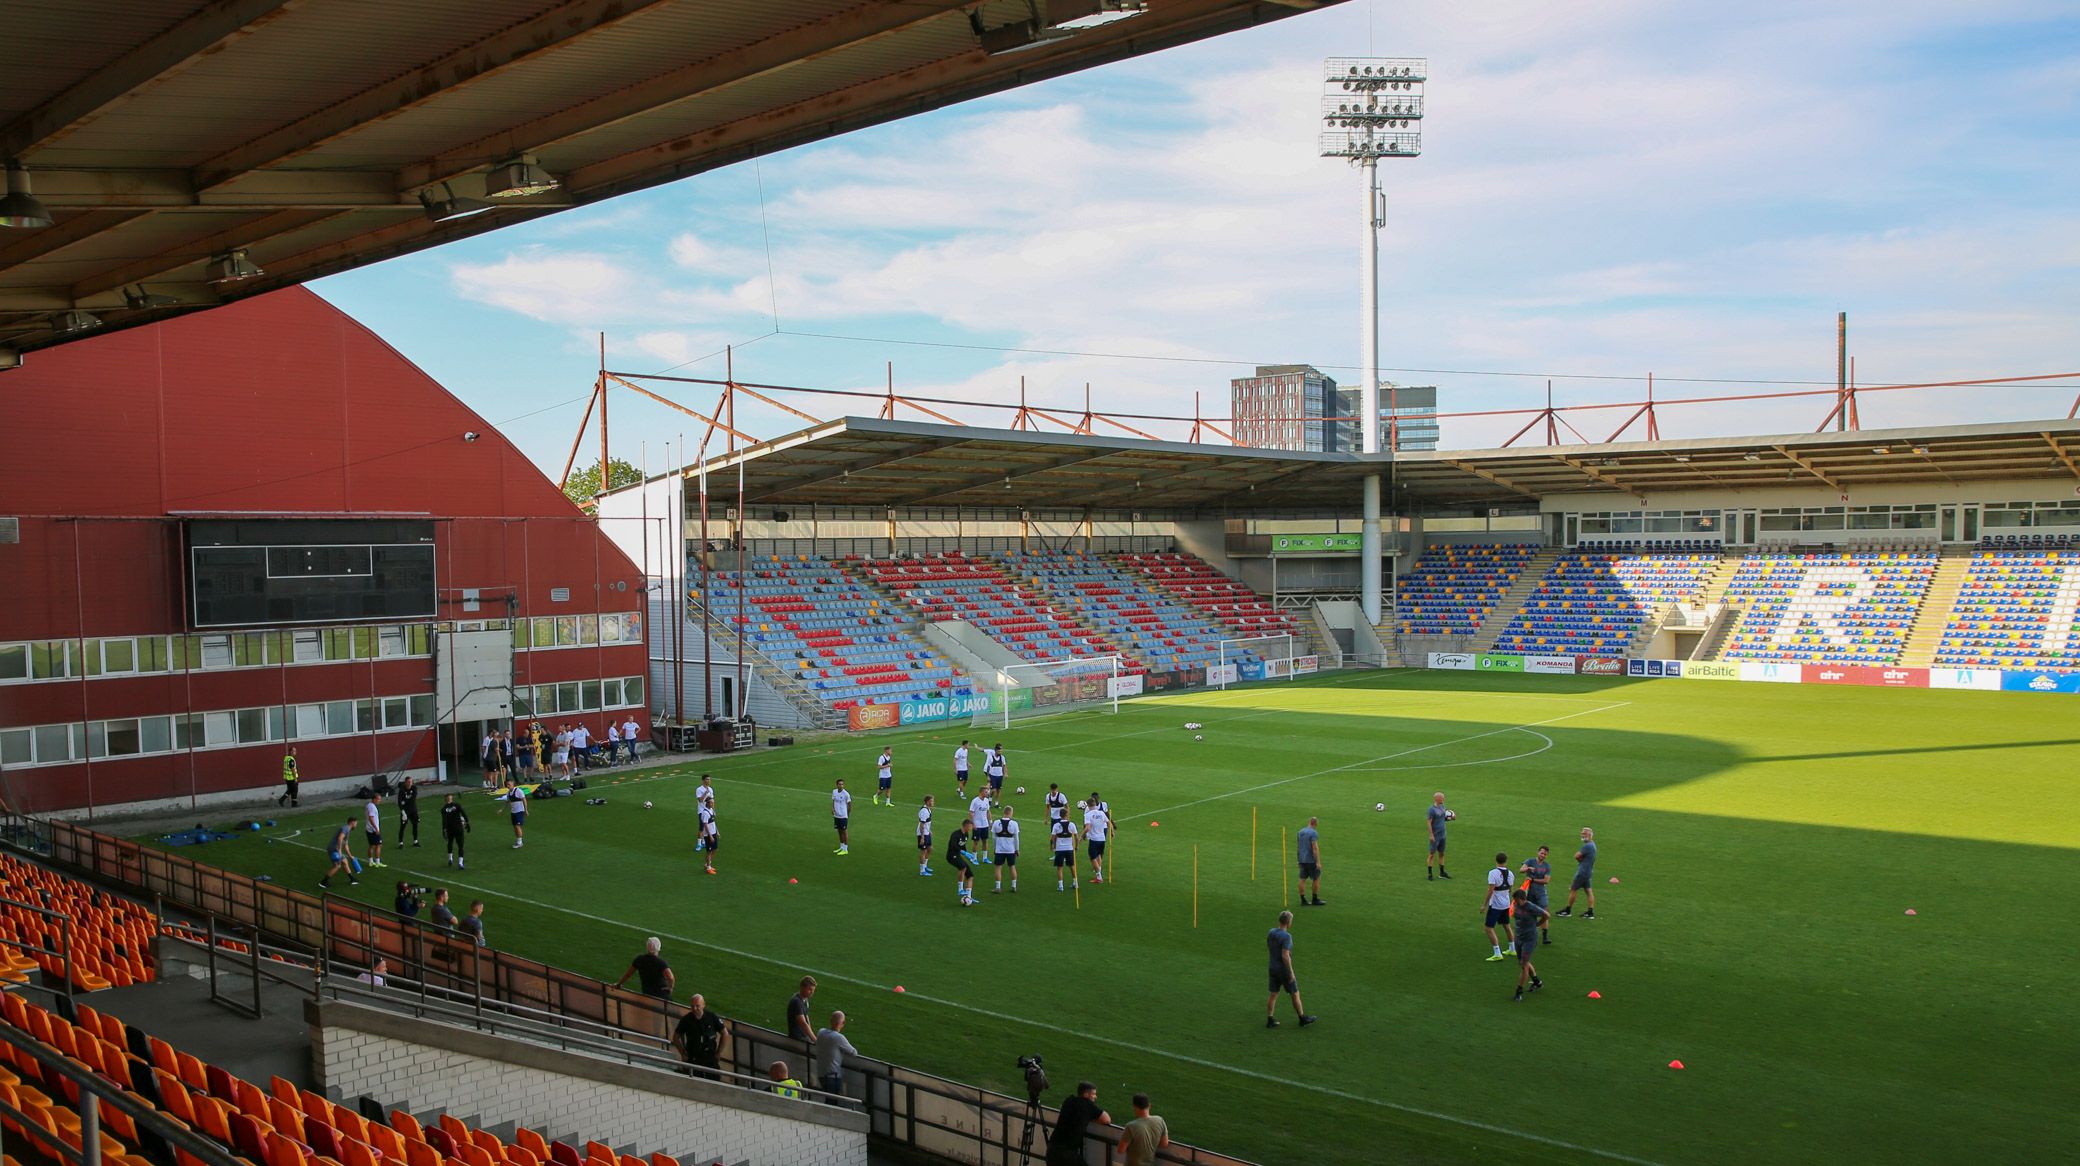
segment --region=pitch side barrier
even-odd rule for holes
[[[1484,653],[1430,653],[1426,662],[1430,669],[1514,674],[1591,675],[1744,682],[2055,693],[2080,693],[2080,672],[1944,667],[1920,668],[1880,665],[1855,665],[1800,662],[1730,661],[1690,661],[1660,658],[1597,656],[1548,656]]]
[[[623,1042],[642,1050],[656,1047],[685,1009],[579,974],[475,943],[440,928],[331,896],[314,896],[64,821],[0,815],[0,840],[49,865],[154,902],[166,927],[165,907],[248,928],[250,937],[319,953],[318,960],[361,969],[383,956],[410,993],[438,1000],[460,1020],[501,1014],[510,1021],[569,1030],[595,1044]],[[1020,1156],[1028,1111],[1026,1099],[864,1058],[846,1063],[846,1096],[869,1117],[872,1137],[968,1166],[1001,1166]],[[732,1018],[731,1054],[723,1067],[736,1079],[755,1079],[776,1058],[807,1068],[807,1044],[781,1033]],[[1163,1166],[1256,1166],[1246,1160],[1175,1142],[1155,1158]],[[1093,1127],[1086,1138],[1086,1161],[1119,1162],[1119,1128]],[[222,1151],[173,1129],[167,1140],[212,1166],[225,1162]],[[1031,1146],[1039,1152],[1056,1111],[1042,1108]],[[1005,1036],[1006,1070],[1017,1053],[1054,1050],[1017,1047]],[[130,1114],[113,1086],[93,1091]],[[157,1117],[141,1111],[135,1115],[141,1127]],[[81,1166],[75,1155],[64,1157],[64,1166]]]
[[[1056,686],[1035,686],[961,696],[955,695],[908,702],[859,706],[848,710],[847,729],[865,731],[960,719],[974,721],[1005,712],[1001,702],[1009,695],[1013,720],[1024,711],[1071,704],[1084,699],[1126,699],[1145,694],[1205,687],[1223,687],[1240,682],[1289,679],[1312,674],[1331,666],[1331,662],[1316,654],[1224,664],[1217,664],[1111,677],[1071,678]],[[1073,685],[1095,685],[1094,695],[1070,692]],[[1106,689],[1107,681],[1113,681],[1116,691]]]

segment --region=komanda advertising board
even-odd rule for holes
[[[1428,653],[1427,666],[1432,669],[1449,670],[1475,670],[1477,666],[1477,656],[1472,653]]]
[[[1525,656],[1522,661],[1522,670],[1526,673],[1556,675],[1572,675],[1576,673],[1575,659],[1571,656]]]

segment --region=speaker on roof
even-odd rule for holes
[[[771,512],[771,521],[783,523],[789,521],[791,516],[789,512],[785,510],[776,509]]]

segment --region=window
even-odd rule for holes
[[[240,667],[260,666],[268,663],[268,640],[272,638],[268,633],[239,633],[231,637],[233,654],[235,666]]]
[[[29,674],[29,644],[12,644],[0,646],[0,681],[27,679]]]
[[[407,653],[416,656],[432,655],[432,628],[428,625],[409,625],[405,630],[407,634]]]
[[[410,697],[410,723],[415,726],[424,727],[432,725],[434,717],[434,697],[429,694]]]
[[[140,753],[162,753],[170,751],[173,747],[172,717],[145,717],[139,721],[140,729]]]
[[[106,752],[110,757],[131,756],[141,752],[139,720],[131,719],[105,721]]]
[[[137,667],[140,672],[162,673],[169,670],[168,642],[167,637],[143,637],[138,640]]]
[[[71,758],[69,725],[44,725],[32,729],[35,764],[45,764],[65,761]]]
[[[556,620],[551,617],[537,617],[532,620],[533,629],[532,646],[536,648],[548,648],[556,646]]]
[[[253,744],[264,743],[269,740],[268,709],[257,708],[236,710],[234,714],[236,729],[236,741],[241,744]],[[216,743],[213,733],[212,742]]]
[[[233,666],[233,652],[229,635],[210,635],[201,637],[201,667],[205,669],[229,668]]]
[[[97,721],[86,724],[87,748],[85,756],[91,759],[98,759],[106,756],[106,723]]]
[[[198,714],[188,714],[174,717],[175,749],[185,750],[203,747],[207,741],[204,734],[202,716]]]
[[[516,719],[525,718],[535,715],[533,706],[532,689],[524,686],[515,688],[513,694],[513,715]]]
[[[103,672],[112,674],[129,673],[136,671],[135,641],[130,639],[111,639],[100,642]]]
[[[594,680],[582,682],[581,686],[580,710],[585,711],[597,711],[601,709],[601,682]]]
[[[574,681],[556,685],[558,712],[580,712],[580,685]]]
[[[324,661],[326,657],[323,635],[317,630],[299,630],[291,633],[292,641],[292,659],[298,663],[311,663]]]
[[[33,759],[32,731],[28,729],[0,730],[0,765],[17,766],[30,765]]]
[[[329,735],[349,735],[356,731],[355,702],[350,700],[328,702],[324,707],[325,715],[324,731]]]
[[[580,645],[591,646],[600,644],[600,616],[589,614],[577,617],[578,629],[578,641]]]
[[[621,681],[617,679],[608,679],[600,682],[602,707],[610,709],[621,707]]]
[[[383,729],[388,730],[406,728],[410,726],[410,699],[403,697],[385,698],[382,702]]]
[[[579,642],[579,621],[577,616],[555,617],[556,637],[556,644],[560,647],[578,646]]]
[[[283,706],[269,706],[266,710],[266,728],[268,740],[280,741],[289,739],[288,725],[289,709]]]
[[[30,672],[33,679],[53,679],[75,675],[72,665],[72,645],[65,641],[49,641],[29,645]]]
[[[385,626],[377,629],[378,637],[378,654],[385,658],[405,656],[407,650],[405,628],[401,626]]]

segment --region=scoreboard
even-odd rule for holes
[[[185,527],[190,625],[199,628],[432,619],[437,612],[434,523],[420,520],[359,520],[242,519],[189,521]]]

